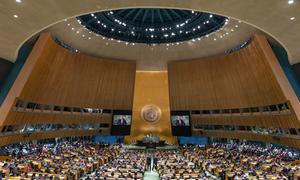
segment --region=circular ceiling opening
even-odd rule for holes
[[[185,10],[153,8],[135,8],[131,9],[125,9],[101,12],[84,15],[77,17],[78,22],[83,25],[87,29],[105,37],[132,43],[158,44],[179,42],[199,38],[218,30],[227,22],[227,18],[222,16],[201,12]]]

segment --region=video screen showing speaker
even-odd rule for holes
[[[171,114],[171,118],[172,132],[173,136],[191,136],[191,132],[190,117],[190,112],[188,111],[172,111]]]
[[[190,116],[188,115],[173,115],[175,116],[171,116],[172,126],[190,126],[190,119],[189,121]]]
[[[112,125],[111,134],[114,135],[122,136],[123,135],[130,135],[131,126],[132,118],[132,111],[128,110],[115,110],[113,111],[112,120]]]

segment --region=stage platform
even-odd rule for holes
[[[132,144],[128,145],[123,145],[122,147],[126,149],[135,150],[145,150],[148,148],[145,146],[139,146],[135,144]],[[178,146],[176,145],[167,145],[158,147],[154,148],[150,148],[152,149],[163,150],[177,150],[178,148]]]

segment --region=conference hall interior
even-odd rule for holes
[[[0,180],[274,180],[300,180],[300,0],[110,0],[0,0]]]

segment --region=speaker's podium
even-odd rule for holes
[[[155,135],[153,135],[149,134],[151,135],[146,135],[142,140],[138,140],[136,145],[138,146],[142,146],[147,148],[151,148],[162,147],[166,145],[167,145],[165,141],[164,140],[160,140],[160,137]]]

